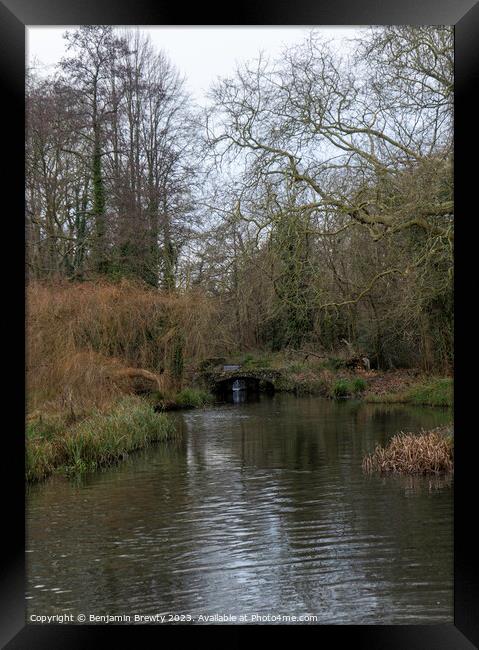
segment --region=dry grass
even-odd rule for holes
[[[124,392],[131,392],[135,381],[149,382],[155,391],[179,380],[171,375],[172,361],[179,344],[185,361],[192,361],[216,354],[221,341],[219,336],[212,337],[210,332],[215,331],[218,313],[215,303],[202,293],[192,291],[179,295],[166,294],[129,281],[123,281],[116,284],[101,282],[44,284],[37,282],[30,283],[27,293],[27,402],[28,412],[71,412],[77,415],[90,409],[108,407],[114,397]]]
[[[373,453],[365,457],[363,461],[363,469],[368,472],[415,474],[438,474],[453,471],[453,442],[451,436],[446,436],[441,428],[418,434],[402,433],[394,436],[386,447],[378,445]]]

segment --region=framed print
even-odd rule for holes
[[[220,12],[153,2],[65,4],[55,1],[0,0],[0,39],[4,110],[4,222],[10,229],[5,280],[12,293],[4,308],[12,331],[5,336],[7,392],[4,408],[15,416],[6,429],[5,515],[1,640],[6,649],[81,647],[121,640],[172,643],[205,633],[222,646],[278,631],[286,643],[303,634],[320,643],[350,642],[362,648],[469,649],[479,645],[474,522],[474,398],[475,336],[473,315],[475,168],[476,106],[471,94],[479,79],[479,5],[472,2],[296,3],[293,7],[242,5],[233,22]]]

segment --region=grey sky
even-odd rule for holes
[[[197,101],[203,104],[207,90],[217,77],[231,75],[237,63],[255,58],[261,50],[270,56],[275,57],[280,54],[282,47],[302,41],[312,27],[196,27],[154,27],[148,26],[139,28],[149,34],[155,47],[164,51],[187,79],[187,86]],[[52,27],[34,27],[26,28],[27,61],[31,64],[35,58],[51,71],[65,53],[62,35],[68,27],[64,26]],[[327,39],[331,39],[337,42],[340,48],[346,48],[348,39],[356,37],[359,30],[355,27],[318,27]]]

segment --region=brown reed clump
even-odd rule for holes
[[[211,337],[211,331],[222,332],[217,326],[218,307],[210,297],[201,292],[193,290],[175,293],[162,292],[131,281],[124,280],[118,284],[104,281],[78,283],[56,282],[44,283],[36,281],[29,282],[27,294],[27,390],[28,412],[65,412],[77,415],[95,408],[107,408],[122,392],[131,392],[132,382],[149,381],[154,391],[168,387],[168,381],[182,381],[171,375],[175,369],[174,361],[180,351],[182,364],[213,355],[222,344],[221,336]]]
[[[395,435],[385,447],[377,445],[373,453],[364,458],[362,466],[364,471],[369,472],[413,474],[439,474],[453,471],[453,442],[451,437],[446,435],[439,429],[419,433],[421,434],[403,433]]]

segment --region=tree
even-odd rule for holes
[[[99,273],[103,273],[107,270],[109,261],[106,226],[106,202],[102,158],[105,153],[105,126],[107,120],[117,108],[109,103],[109,80],[116,63],[126,51],[126,44],[124,40],[116,37],[112,26],[99,26],[83,26],[72,32],[66,31],[67,51],[71,52],[70,57],[62,59],[61,67],[70,86],[75,93],[80,113],[84,121],[81,134],[89,142],[92,185],[92,204],[91,213],[94,223],[94,236],[92,244],[93,267]]]
[[[28,260],[30,272],[34,277],[48,277],[62,275],[81,275],[84,269],[84,260],[89,238],[88,211],[89,199],[90,169],[76,134],[80,126],[75,109],[75,101],[71,92],[56,79],[40,79],[30,74],[27,84],[26,113],[26,198],[28,233],[27,241],[29,249]]]
[[[338,260],[328,264],[314,287],[314,297],[307,300],[313,308],[329,313],[333,310],[351,310],[378,286],[383,292],[407,273],[419,279],[434,265],[441,265],[440,278],[451,277],[453,231],[451,107],[452,77],[452,31],[448,28],[390,28],[373,30],[358,48],[363,59],[341,58],[313,32],[305,43],[284,53],[282,62],[268,63],[261,59],[238,70],[235,78],[222,80],[212,91],[213,106],[207,118],[208,142],[218,164],[229,164],[238,177],[241,219],[256,226],[258,233],[274,232],[287,214],[300,232],[308,222],[306,232],[313,242],[334,248],[334,241],[343,241],[343,249],[363,232],[367,233],[374,248],[378,246],[377,263],[370,263],[361,287],[351,281],[356,269],[351,262],[345,266],[350,279],[342,277],[338,299]],[[384,254],[391,242],[400,242],[405,258]],[[434,304],[446,305],[450,283],[437,288],[444,298]],[[300,313],[304,290],[298,293],[291,313]],[[428,304],[428,287],[424,284],[420,304]],[[336,280],[336,291],[326,279],[330,272]],[[295,203],[291,205],[289,188],[294,187]],[[403,242],[415,242],[409,252]],[[451,317],[446,308],[444,319]]]

